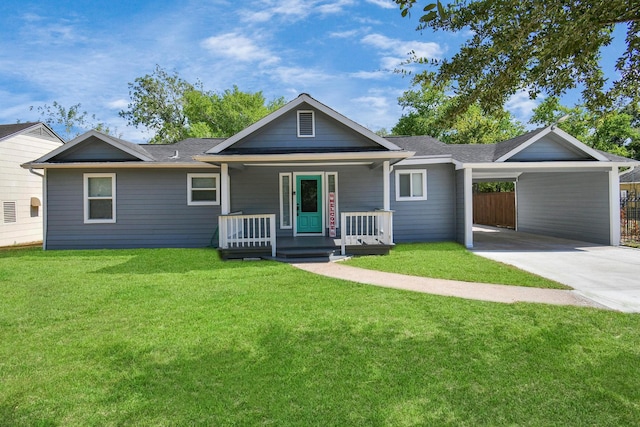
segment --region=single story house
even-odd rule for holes
[[[138,145],[91,130],[23,167],[45,170],[45,249],[157,247],[202,247],[215,244],[228,256],[256,251],[274,254],[283,246],[335,241],[344,253],[382,253],[397,242],[454,240],[472,248],[472,184],[477,181],[511,180],[517,183],[517,230],[583,240],[617,246],[620,238],[618,169],[638,162],[594,150],[554,126],[535,130],[519,137],[493,145],[446,145],[428,136],[381,137],[304,93],[289,103],[230,138],[189,139],[170,145]]]
[[[42,241],[43,237],[43,214],[42,210],[43,188],[43,177],[41,173],[20,168],[22,164],[45,154],[62,145],[64,141],[50,128],[45,124],[37,123],[0,124],[0,246],[7,246],[31,243]]]

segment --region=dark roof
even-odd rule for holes
[[[620,176],[620,182],[623,183],[635,183],[640,182],[640,168],[637,168],[625,173]]]
[[[491,163],[508,153],[532,138],[546,128],[539,128],[517,137],[494,144],[446,144],[441,142],[434,138],[427,136],[389,136],[384,138],[406,150],[415,152],[417,156],[450,155],[454,160],[465,163]],[[634,160],[609,153],[600,150],[596,150],[604,156],[610,161],[617,162],[634,162]]]
[[[19,133],[27,129],[35,126],[40,123],[34,122],[30,122],[26,123],[6,124],[0,125],[0,139]]]
[[[226,138],[190,138],[171,144],[140,144],[139,146],[151,157],[157,162],[182,163],[199,163],[191,157],[204,154],[208,150],[216,146],[226,140]]]
[[[519,146],[535,136],[546,128],[543,127],[529,132],[524,134],[498,143],[497,142],[493,160],[496,160],[515,149]]]
[[[491,162],[493,161],[496,144],[446,144],[428,136],[403,136],[395,137],[391,136],[386,139],[406,150],[415,152],[417,157],[430,156],[447,155],[460,162]]]

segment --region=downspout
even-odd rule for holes
[[[47,234],[47,187],[46,172],[46,168],[44,174],[36,172],[33,168],[28,168],[29,172],[42,178],[43,181],[42,186],[42,191],[43,199],[42,203],[43,219],[43,250],[46,250]]]

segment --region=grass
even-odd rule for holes
[[[526,272],[515,267],[481,257],[465,249],[462,245],[451,242],[425,243],[400,244],[393,248],[388,256],[364,256],[351,259],[347,264],[368,269],[426,277],[474,282],[556,289],[572,289],[567,286],[531,273]]]
[[[585,308],[522,304],[496,304],[374,287],[321,277],[275,262],[220,262],[213,250],[43,251],[26,249],[0,251],[0,426],[71,426],[158,425],[277,426],[562,425],[640,425],[640,316]]]

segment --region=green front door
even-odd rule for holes
[[[322,181],[320,175],[298,175],[296,178],[296,198],[297,220],[297,233],[322,233]]]

